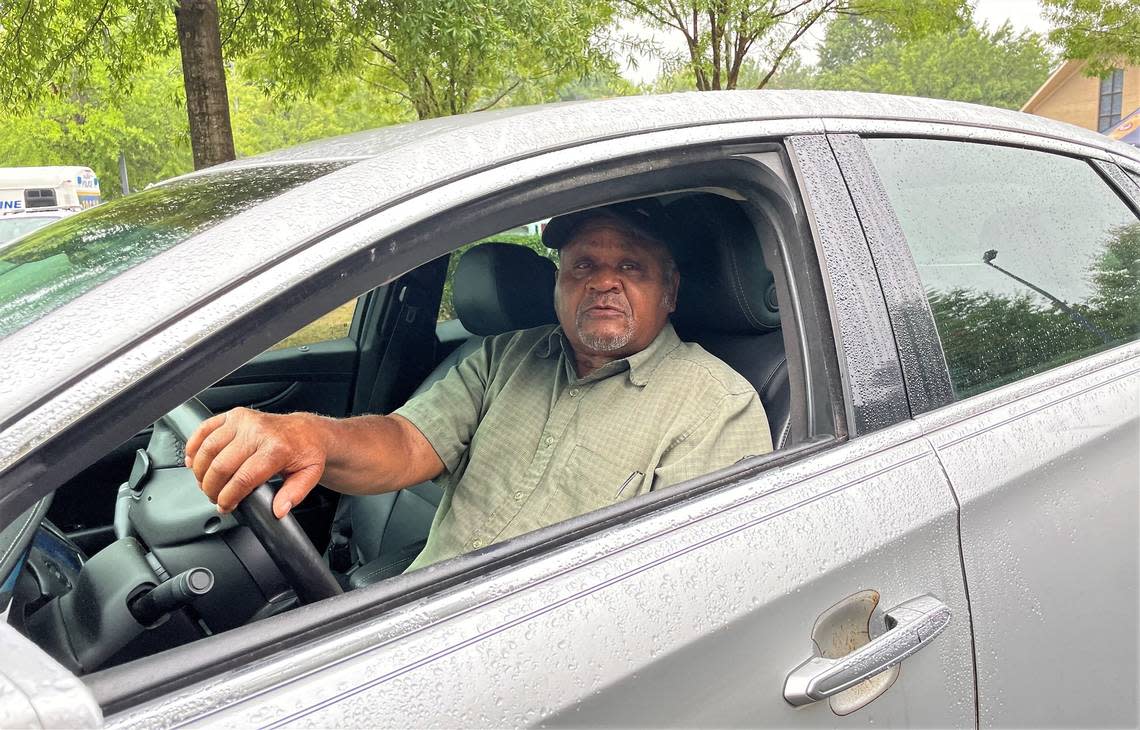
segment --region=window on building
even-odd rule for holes
[[[1098,130],[1103,133],[1118,123],[1121,119],[1124,73],[1122,69],[1116,69],[1100,79],[1100,89],[1098,119]]]

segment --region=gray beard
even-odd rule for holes
[[[617,351],[627,346],[634,336],[634,328],[632,319],[628,319],[625,331],[615,335],[602,336],[590,334],[584,332],[580,321],[576,323],[577,334],[582,343],[593,351],[605,353]]]

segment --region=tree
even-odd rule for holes
[[[486,109],[538,85],[552,91],[569,82],[613,67],[607,51],[606,31],[614,13],[609,0],[364,0],[353,17],[371,54],[361,72],[361,79],[406,98],[421,119]]]
[[[742,71],[749,60],[754,61],[761,72],[756,88],[764,87],[793,52],[797,43],[815,25],[827,18],[853,14],[866,15],[887,21],[907,37],[923,34],[958,22],[969,7],[961,0],[619,0],[628,16],[642,21],[659,30],[681,35],[685,45],[686,63],[699,91],[738,88]]]
[[[968,17],[957,27],[949,31],[908,38],[883,21],[865,17],[846,16],[835,19],[829,25],[819,52],[819,65],[813,69],[793,67],[796,77],[778,79],[775,85],[787,87],[793,82],[800,87],[881,92],[957,100],[1015,109],[1020,108],[1048,76],[1051,58],[1040,36],[1026,32],[1016,34],[1008,23],[991,32]]]
[[[1054,27],[1049,36],[1050,41],[1060,47],[1065,58],[1088,61],[1086,72],[1094,76],[1101,76],[1125,63],[1140,64],[1140,5],[1133,0],[1042,0],[1044,15]]]
[[[117,93],[129,93],[132,79],[157,58],[164,58],[176,47],[180,49],[192,148],[196,167],[203,167],[234,158],[223,56],[228,62],[260,52],[273,52],[282,66],[297,69],[289,80],[304,79],[312,89],[327,66],[313,66],[312,59],[337,60],[343,57],[327,32],[334,18],[333,0],[311,0],[301,3],[275,3],[270,0],[247,0],[218,7],[216,0],[55,0],[17,0],[11,3],[0,1],[5,14],[0,26],[0,72],[7,81],[0,89],[0,105],[13,112],[31,108],[42,99],[89,82],[93,68],[100,68]]]

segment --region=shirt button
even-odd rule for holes
[[[517,491],[514,495],[514,499],[517,501],[521,501],[524,497],[524,493],[521,491]]]
[[[475,539],[472,543],[472,549],[478,549],[483,547],[484,542],[480,539]]]
[[[579,393],[580,392],[578,389],[574,388],[569,391],[569,395],[572,397],[576,397]]]
[[[548,447],[554,443],[554,437],[552,436],[547,436],[545,439],[545,443]]]

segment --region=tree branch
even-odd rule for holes
[[[471,111],[484,111],[494,106],[506,96],[518,87],[522,83],[523,79],[521,78],[517,80],[510,86],[499,94],[489,103]]]
[[[235,31],[246,11],[249,8],[251,0],[244,0],[240,11],[234,19],[228,30],[221,39],[221,44],[223,48],[228,44],[230,39]]]
[[[827,12],[835,5],[836,0],[829,0],[822,7],[809,17],[807,21],[800,25],[777,55],[770,69],[757,86],[757,90],[763,88],[775,73],[785,57],[792,47],[805,32],[811,27]]]
[[[103,4],[89,27],[68,51],[58,58],[54,64],[50,64],[39,77],[39,83],[43,83],[47,79],[54,75],[59,68],[76,55],[79,51],[87,42],[95,31],[98,26],[102,24],[104,16],[110,5],[110,0],[104,0]]]
[[[394,65],[398,65],[397,58],[390,52],[379,46],[374,42],[369,44],[373,51],[380,55]]]

